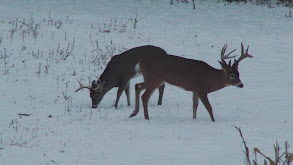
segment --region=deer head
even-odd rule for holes
[[[90,91],[90,95],[92,102],[92,108],[97,108],[97,107],[102,99],[104,95],[103,91],[103,87],[105,83],[106,82],[101,82],[100,79],[96,82],[97,81],[92,81],[92,82],[91,86],[84,86],[80,83],[81,82],[77,80],[80,86],[75,92],[79,92],[78,91],[85,88],[89,90]]]
[[[241,55],[237,60],[233,57],[237,57],[236,56],[232,56],[230,57],[228,56],[236,50],[237,49],[235,49],[226,55],[225,54],[225,50],[226,52],[227,45],[225,44],[221,52],[221,61],[219,61],[220,64],[226,75],[227,81],[228,79],[228,84],[226,85],[231,85],[236,86],[240,88],[244,87],[243,86],[242,81],[241,83],[240,76],[238,70],[238,68],[239,62],[247,57],[249,57],[250,58],[254,56],[248,54],[249,45],[247,48],[245,52],[244,53],[244,48],[242,42],[241,45]],[[230,59],[230,58],[234,58],[234,61],[233,65],[231,65],[231,59],[229,62],[229,64],[228,65],[225,61],[225,59]]]

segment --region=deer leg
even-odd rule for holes
[[[135,85],[135,96],[136,94],[135,99],[136,97],[135,104],[135,109],[131,115],[129,116],[131,117],[136,116],[139,111],[140,94],[142,90],[144,90],[146,87],[144,82],[140,83]]]
[[[148,106],[147,108],[149,100],[151,95],[152,95],[154,91],[159,85],[155,86],[154,85],[151,87],[147,87],[146,90],[142,96],[142,100],[144,109],[144,115],[146,120],[149,120],[148,111]]]
[[[128,84],[128,81],[126,81],[122,82],[122,83],[119,87],[117,92],[117,96],[115,104],[115,108],[117,109],[118,104],[120,97]]]
[[[159,89],[159,96],[158,105],[161,105],[162,104],[162,100],[165,86],[165,84],[161,84],[163,85],[160,85],[158,89]]]
[[[130,106],[131,105],[130,100],[130,89],[129,85],[130,87],[129,83],[128,83],[125,89],[125,93],[127,98],[127,105]]]
[[[210,115],[212,121],[215,122],[214,116],[213,115],[213,111],[208,99],[207,94],[200,94],[199,96],[202,102],[208,111]]]
[[[196,115],[198,106],[199,97],[197,92],[194,92],[193,95],[193,119],[196,119]]]

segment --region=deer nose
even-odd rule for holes
[[[243,88],[243,84],[241,83],[240,82],[237,86],[237,87],[242,88]]]
[[[97,105],[92,105],[92,108],[96,109],[97,107]]]

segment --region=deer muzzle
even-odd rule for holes
[[[241,81],[240,83],[236,84],[237,87],[242,88],[243,88],[244,85],[243,85]]]
[[[101,101],[103,97],[99,96],[101,97],[95,98],[93,99],[92,97],[92,108],[97,108]]]

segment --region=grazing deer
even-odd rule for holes
[[[167,53],[164,50],[158,47],[148,45],[144,46],[133,48],[118,55],[113,56],[110,61],[107,65],[104,71],[98,80],[92,82],[91,86],[84,86],[78,81],[80,86],[75,92],[85,88],[90,91],[90,95],[92,102],[92,108],[97,108],[99,104],[103,98],[106,93],[114,87],[118,87],[117,97],[116,99],[115,106],[116,110],[117,108],[120,97],[124,90],[127,98],[127,102],[128,106],[130,105],[129,84],[130,79],[141,75],[140,68],[138,63],[140,56],[146,56],[146,57],[150,55],[155,56]],[[158,105],[162,104],[163,93],[165,85],[163,83],[159,88],[159,98]]]
[[[227,45],[224,46],[221,52],[221,61],[219,61],[222,68],[221,70],[213,68],[205,62],[196,60],[188,59],[172,55],[161,54],[159,55],[141,56],[139,61],[140,69],[143,75],[144,79],[144,83],[140,85],[136,90],[136,105],[134,110],[130,117],[136,116],[139,111],[139,96],[141,90],[146,89],[144,93],[141,98],[142,98],[145,119],[149,119],[148,112],[148,107],[147,107],[149,99],[155,89],[163,83],[166,82],[172,85],[180,87],[188,91],[193,92],[193,117],[195,120],[196,116],[199,98],[202,102],[208,111],[212,121],[215,121],[213,114],[212,108],[210,104],[208,99],[207,94],[211,92],[216,91],[230,85],[236,86],[242,88],[243,85],[239,77],[238,66],[240,61],[248,57],[254,57],[248,54],[249,45],[244,53],[243,45],[241,42],[241,55],[238,60],[234,59],[234,63],[235,64],[231,65],[231,59],[228,65],[225,61],[225,59],[229,59],[234,57],[230,57],[228,56],[236,50],[236,49],[225,55]]]

